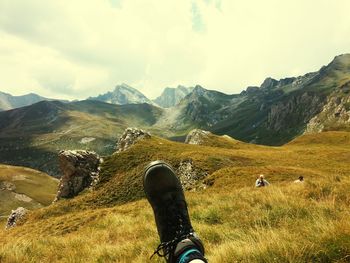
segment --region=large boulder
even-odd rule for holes
[[[208,131],[206,131],[198,129],[193,129],[195,130],[190,131],[186,138],[185,142],[186,144],[190,144],[199,145],[204,144],[205,140],[206,139],[212,134]]]
[[[182,185],[185,190],[192,190],[199,187],[204,188],[205,188],[205,185],[201,185],[198,183],[208,175],[208,173],[207,172],[202,170],[199,168],[194,166],[193,161],[192,159],[188,159],[180,162],[179,166],[177,167],[176,172],[180,180]]]
[[[12,210],[12,211],[9,217],[8,218],[7,223],[5,227],[7,229],[14,227],[15,227],[18,222],[22,219],[23,219],[28,210],[22,207],[18,207],[16,210]]]
[[[117,153],[122,152],[126,150],[132,146],[134,144],[140,140],[151,138],[151,134],[141,129],[135,128],[127,128],[117,142],[116,149],[116,151]]]
[[[82,150],[77,150],[75,151],[69,150],[65,151],[61,151],[59,154],[59,165],[61,170],[63,174],[60,181],[57,195],[55,201],[64,198],[72,198],[85,189],[90,187],[97,183],[99,178],[99,167],[102,161],[99,155],[94,152]]]

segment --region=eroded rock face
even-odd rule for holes
[[[61,170],[63,174],[59,185],[59,189],[55,201],[64,198],[71,198],[75,196],[83,190],[92,186],[98,182],[99,176],[99,167],[102,162],[102,160],[99,155],[93,152],[82,150],[73,151],[69,150],[70,151],[61,151],[59,154],[59,165]]]
[[[119,139],[117,142],[116,148],[117,150],[116,151],[117,153],[125,151],[138,141],[144,139],[151,138],[151,134],[141,129],[135,128],[127,128],[123,134]]]
[[[185,190],[189,190],[194,189],[196,186],[204,188],[206,187],[203,185],[198,185],[198,182],[203,179],[208,175],[207,172],[204,171],[194,166],[193,163],[192,159],[187,159],[189,160],[185,160],[181,161],[176,171],[177,175],[178,175],[182,185]]]
[[[188,144],[192,144],[199,145],[203,144],[205,140],[211,133],[208,131],[206,131],[198,129],[193,129],[195,130],[190,131],[186,138],[185,143]]]
[[[323,107],[321,112],[310,120],[304,133],[314,133],[321,132],[325,130],[329,130],[341,128],[350,126],[350,81],[341,87],[339,91],[334,92],[333,94],[328,97],[327,102]],[[348,86],[348,90],[346,89]]]
[[[320,112],[324,103],[321,97],[314,94],[303,93],[302,95],[295,96],[286,101],[281,101],[272,106],[268,114],[267,123],[267,128],[274,131],[279,131],[287,128],[292,127],[300,123],[307,124],[311,118]]]
[[[8,218],[7,223],[5,227],[7,229],[14,227],[15,227],[18,222],[22,219],[23,219],[28,210],[22,207],[18,207],[16,210],[12,210],[12,211],[9,217]]]

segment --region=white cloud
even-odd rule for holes
[[[36,92],[44,96],[68,98],[86,98],[112,89],[115,84],[124,82],[136,87],[150,97],[160,94],[164,86],[175,86],[179,84],[191,85],[200,84],[206,87],[236,94],[249,85],[259,85],[268,76],[279,78],[315,70],[327,63],[336,55],[350,51],[350,16],[346,15],[350,7],[350,2],[346,0],[297,0],[288,2],[275,0],[260,1],[246,0],[181,0],[177,1],[167,0],[104,1],[100,0],[81,1],[0,0],[0,90],[16,94]]]

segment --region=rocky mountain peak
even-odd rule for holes
[[[335,56],[335,57],[331,63],[341,63],[348,64],[350,60],[350,53],[344,53],[346,54],[341,54],[337,56]]]
[[[176,88],[174,88],[166,87],[161,95],[154,100],[155,103],[160,106],[164,108],[167,108],[172,107],[176,105],[186,96],[194,89],[191,87],[185,87],[180,85]]]
[[[117,85],[115,86],[114,91],[115,92],[119,92],[124,90],[127,91],[135,93],[139,92],[138,90],[124,83],[123,83],[119,85]]]
[[[136,89],[124,83],[120,85],[117,85],[113,91],[102,94],[96,97],[91,97],[87,99],[92,100],[96,100],[118,105],[133,104],[139,104],[144,103],[153,104],[153,102],[149,99],[146,96]]]
[[[207,90],[201,86],[200,85],[196,85],[193,90],[192,93],[200,95],[204,94]]]
[[[256,86],[248,86],[246,90],[246,93],[249,94],[254,94],[260,91],[260,88]]]
[[[269,77],[265,79],[261,85],[260,88],[265,89],[270,89],[276,86],[278,82],[278,81],[270,77]]]
[[[17,96],[13,96],[10,94],[2,92],[0,92],[0,111],[6,110],[10,110],[16,108],[18,108],[34,104],[41,101],[49,101],[53,99],[51,99],[45,98],[33,93],[30,93],[25,95]]]
[[[320,78],[321,80],[322,76],[334,77],[339,76],[341,74],[347,75],[349,73],[350,69],[350,54],[343,54],[335,57],[327,66],[323,66],[319,71],[319,80]]]

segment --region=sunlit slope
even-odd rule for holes
[[[12,209],[15,209],[20,206],[31,209],[42,207],[51,204],[54,199],[57,192],[58,180],[51,177],[41,172],[27,168],[5,165],[0,165],[0,216],[8,216]]]
[[[77,149],[93,150],[102,155],[109,155],[114,151],[115,143],[117,139],[127,127],[149,127],[155,120],[160,113],[160,109],[156,107],[146,104],[120,105],[114,105],[96,101],[83,101],[68,103],[64,103],[56,101],[43,101],[30,106],[12,110],[5,112],[0,112],[0,162],[4,163],[13,164],[34,168],[55,176],[59,176],[59,172],[57,159],[57,155],[60,150]]]
[[[140,142],[125,152],[108,157],[103,166],[101,182],[95,191],[86,191],[74,199],[61,201],[56,204],[30,213],[25,223],[10,231],[0,233],[0,259],[4,262],[29,261],[36,262],[41,260],[55,262],[149,262],[148,258],[158,243],[158,239],[151,209],[144,197],[142,186],[142,171],[145,164],[152,160],[163,159],[176,166],[182,160],[191,158],[195,166],[199,167],[208,172],[208,177],[204,181],[207,185],[207,189],[186,193],[193,225],[205,243],[208,260],[212,262],[346,262],[350,256],[350,223],[348,219],[350,212],[350,168],[349,133],[329,132],[315,135],[304,136],[283,147],[256,146],[235,141],[230,145],[229,138],[212,136],[211,143],[220,145],[225,141],[225,147],[213,147],[181,144],[154,137]],[[254,181],[259,173],[263,173],[271,184],[270,188],[254,189]],[[291,183],[301,174],[305,177],[305,184]],[[163,262],[154,258],[152,262]]]

